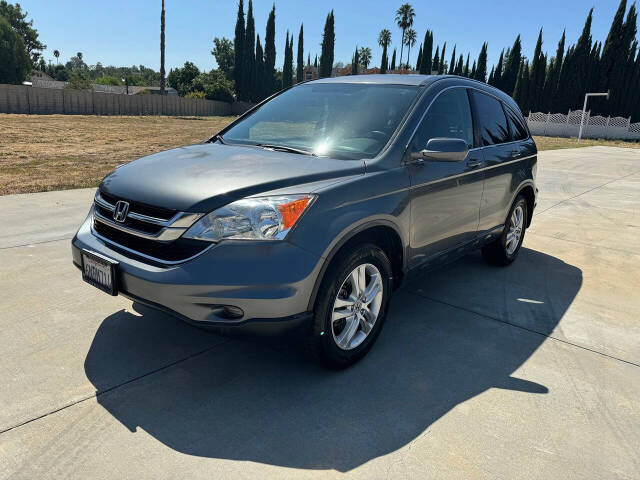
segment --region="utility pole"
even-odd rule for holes
[[[579,145],[582,136],[583,128],[583,124],[584,124],[588,98],[591,97],[605,96],[607,100],[609,97],[609,91],[602,93],[586,93],[582,112],[581,121],[577,142]]]

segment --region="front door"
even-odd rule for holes
[[[411,152],[418,152],[426,148],[427,142],[432,138],[452,138],[463,139],[471,149],[465,160],[457,162],[425,160],[424,163],[408,163],[411,181],[411,212],[410,267],[417,266],[434,255],[472,241],[476,235],[479,218],[479,207],[483,189],[483,163],[482,150],[474,149],[473,124],[467,88],[452,88],[441,93],[429,107],[410,144],[407,154],[408,159]]]

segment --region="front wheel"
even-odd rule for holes
[[[364,356],[374,343],[381,330],[386,317],[391,289],[391,264],[383,250],[372,244],[361,244],[338,254],[326,274],[319,291],[314,312],[314,320],[308,340],[308,350],[312,357],[330,368],[344,368],[350,366]]]
[[[482,253],[485,260],[491,265],[504,266],[508,265],[514,261],[520,250],[524,237],[528,212],[527,202],[523,196],[518,196],[514,202],[509,212],[502,235],[491,243],[482,248]]]

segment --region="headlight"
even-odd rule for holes
[[[216,242],[225,239],[282,240],[298,220],[307,207],[312,203],[314,195],[288,195],[286,196],[260,197],[243,199],[229,204],[206,215],[189,228],[183,237],[194,239]]]

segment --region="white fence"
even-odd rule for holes
[[[633,140],[640,140],[640,123],[631,123],[630,118],[618,117],[591,116],[590,111],[586,111],[584,117],[583,138],[599,138]],[[558,113],[554,114],[538,112],[529,114],[527,122],[532,134],[537,135],[557,137],[577,137],[583,113],[583,110],[569,111],[567,115]]]

